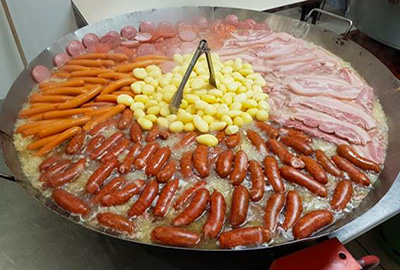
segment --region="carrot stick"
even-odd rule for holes
[[[71,60],[66,64],[69,65],[79,65],[89,67],[93,67],[110,66],[114,66],[115,64],[115,62],[111,60],[102,60],[98,59],[98,60],[78,59],[80,60]]]
[[[102,114],[112,109],[114,107],[110,106],[105,106],[107,107],[101,107],[98,109],[85,113],[85,115],[91,116],[94,117],[92,116],[97,116]]]
[[[60,88],[54,88],[43,90],[43,95],[79,95],[84,93],[88,91],[87,89],[80,87],[81,88],[73,87],[62,87]]]
[[[111,73],[114,71],[110,69],[93,69],[95,70],[91,70],[75,71],[71,72],[71,77],[89,77],[94,76],[94,77],[102,73]]]
[[[19,115],[21,116],[19,117],[27,117],[32,116],[38,114],[56,109],[56,106],[58,105],[52,104],[48,104],[50,105],[45,105],[39,106],[32,108],[27,109],[20,111]]]
[[[83,128],[85,131],[89,131],[91,129],[96,125],[118,114],[121,112],[125,109],[125,105],[121,104],[118,104],[108,111],[96,118],[88,122]]]
[[[75,108],[77,109],[61,110],[47,112],[33,116],[28,119],[33,120],[52,119],[53,119],[66,117],[74,115],[85,114],[94,110],[93,108]]]
[[[167,61],[166,59],[146,59],[148,60],[136,61],[132,63],[120,65],[115,67],[114,70],[117,72],[131,72],[133,69],[138,68],[146,67],[150,65],[157,65],[163,63]]]
[[[102,73],[98,75],[97,76],[97,77],[102,78],[110,79],[115,80],[117,80],[122,78],[134,76],[132,74],[126,73],[112,72],[108,72],[110,73]]]
[[[49,96],[38,94],[34,94],[30,96],[29,99],[31,103],[38,103],[43,102],[52,103],[65,102],[71,99],[72,98],[71,96],[61,95],[49,95]]]
[[[73,71],[90,70],[90,68],[84,66],[76,65],[66,65],[62,67],[61,70],[64,71],[72,72]]]
[[[102,102],[115,102],[115,104],[118,96],[116,95],[112,95],[108,94],[106,95],[100,95],[95,98],[95,101]]]
[[[99,86],[92,88],[92,89],[85,93],[75,97],[67,102],[59,105],[58,107],[57,105],[57,109],[70,109],[75,108],[89,101],[99,94],[103,88],[101,87],[103,86]]]
[[[52,141],[45,145],[38,151],[37,151],[35,155],[38,156],[42,156],[56,147],[68,139],[79,133],[82,129],[79,127],[75,127],[72,127],[57,135]]]
[[[43,89],[54,88],[64,87],[77,86],[81,86],[85,85],[85,81],[83,80],[77,80],[73,81],[57,82],[43,82],[39,84],[39,88],[43,90]]]
[[[90,116],[85,116],[78,118],[74,118],[63,120],[60,124],[56,125],[52,125],[47,127],[42,128],[37,134],[40,138],[43,138],[63,131],[75,126],[80,126],[85,124],[89,122],[91,118]]]
[[[111,94],[116,95],[118,95],[116,96],[123,94],[128,95],[132,97],[136,96],[135,95],[132,91],[115,91]]]
[[[71,76],[71,74],[70,73],[60,72],[55,72],[57,73],[54,73],[53,72],[52,77],[59,78],[70,78]]]
[[[101,93],[101,95],[105,95],[110,93],[124,86],[126,86],[131,85],[134,81],[135,83],[136,79],[131,77],[125,77],[127,78],[123,78],[111,83],[105,87]]]
[[[27,149],[32,150],[39,148],[51,142],[59,134],[56,134],[36,141],[32,143],[27,146]]]
[[[108,80],[104,78],[92,77],[73,77],[75,78],[71,78],[70,81],[78,80],[82,80],[86,82],[86,83],[99,84],[107,84],[108,82]]]
[[[114,106],[115,104],[116,103],[106,102],[91,102],[84,104],[80,106],[81,108],[92,107],[97,107]]]
[[[42,121],[30,122],[19,126],[16,130],[17,133],[20,133],[25,130],[31,128],[38,126],[47,124],[56,122],[54,121],[56,120],[46,120]]]

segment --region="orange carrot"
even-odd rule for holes
[[[95,98],[95,101],[102,102],[115,102],[115,104],[118,96],[116,95],[106,94],[108,95],[100,95]]]
[[[66,64],[69,65],[78,65],[90,67],[95,67],[110,66],[114,66],[115,64],[115,62],[111,60],[102,60],[98,59],[98,60],[79,59],[77,60],[71,60]]]
[[[54,140],[57,135],[58,137],[58,134],[56,134],[36,141],[32,143],[27,146],[27,149],[32,150],[39,148],[49,143],[53,140]]]
[[[110,106],[105,106],[107,107],[101,107],[95,110],[85,113],[85,115],[88,115],[94,117],[92,116],[97,116],[102,114],[112,109],[114,107]]]
[[[39,84],[39,88],[43,90],[43,89],[54,88],[64,87],[77,86],[81,86],[85,85],[85,81],[83,80],[77,80],[73,81],[57,82],[43,82]]]
[[[92,89],[85,93],[75,97],[67,102],[59,105],[58,107],[57,105],[57,109],[70,109],[75,108],[89,101],[99,94],[102,90],[103,89],[102,86],[98,86],[93,88]]]
[[[111,83],[105,87],[101,93],[101,95],[105,95],[110,93],[124,86],[126,86],[131,85],[134,81],[135,83],[136,79],[131,77],[125,77],[127,78],[123,78]]]
[[[71,99],[72,98],[71,96],[61,95],[49,95],[49,96],[38,94],[34,94],[30,96],[29,99],[31,103],[38,103],[42,102],[53,103],[65,102]]]
[[[119,65],[114,68],[114,71],[119,72],[130,72],[134,69],[137,68],[141,68],[146,67],[150,65],[158,65],[167,61],[166,59],[148,59],[146,60],[136,61],[132,63]]]
[[[88,90],[82,87],[62,87],[58,88],[54,88],[48,89],[43,90],[43,95],[79,95],[84,93],[88,91]]]
[[[61,123],[56,125],[54,124],[50,126],[42,128],[38,133],[37,132],[38,137],[43,138],[63,131],[75,126],[81,126],[89,122],[91,118],[90,116],[82,116],[84,117],[76,118],[72,118],[61,121]]]
[[[37,156],[42,156],[56,147],[68,139],[79,133],[82,129],[80,127],[74,126],[76,127],[72,127],[57,135],[52,141],[45,145],[38,151],[34,154]]]
[[[82,80],[86,82],[86,83],[99,84],[107,84],[108,82],[108,80],[104,78],[92,77],[73,77],[75,78],[71,78],[70,81],[78,80]]]
[[[83,128],[85,131],[89,131],[91,129],[96,125],[116,115],[120,113],[125,109],[125,105],[121,104],[118,104],[108,111],[94,119],[87,123]]]
[[[93,69],[95,70],[91,70],[75,71],[71,72],[71,77],[89,77],[94,76],[94,77],[100,74],[105,73],[111,73],[114,71],[110,69]]]
[[[52,104],[48,104],[50,105],[45,105],[39,106],[32,108],[27,109],[20,111],[19,115],[21,116],[19,117],[27,117],[32,116],[38,114],[56,109],[56,106],[58,105]]]
[[[52,119],[67,117],[74,115],[85,114],[94,110],[93,108],[75,108],[77,109],[60,110],[47,112],[33,116],[28,119],[33,120]]]

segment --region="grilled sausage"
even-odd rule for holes
[[[307,143],[311,143],[312,141],[311,137],[306,134],[303,132],[299,130],[292,129],[280,128],[280,132],[287,136],[294,137],[303,141]]]
[[[230,218],[230,222],[233,227],[238,227],[244,223],[246,219],[249,205],[249,193],[246,187],[239,185],[234,189],[232,197],[231,207]]]
[[[130,140],[126,138],[122,138],[124,139],[119,140],[111,149],[109,152],[102,157],[101,162],[105,163],[112,159],[116,158],[126,150],[129,148],[130,144]]]
[[[39,170],[42,172],[46,171],[46,170],[54,165],[60,158],[59,156],[54,155],[52,156],[51,156],[42,162],[39,166]]]
[[[123,130],[124,130],[132,123],[133,119],[133,111],[128,108],[126,108],[122,113],[122,115],[117,125],[118,129]]]
[[[285,187],[281,177],[279,169],[277,160],[272,156],[266,156],[264,160],[265,171],[264,172],[269,182],[272,186],[275,192],[282,193],[285,191]]]
[[[221,231],[224,223],[225,217],[226,208],[226,204],[224,196],[218,191],[214,190],[213,194],[211,195],[209,215],[207,220],[203,227],[203,233],[207,239],[212,239],[216,238]]]
[[[341,180],[337,185],[335,189],[332,198],[330,205],[331,204],[332,209],[337,210],[342,210],[344,209],[351,198],[353,193],[353,187],[351,181],[347,180]]]
[[[90,154],[91,153],[103,143],[105,139],[104,135],[100,134],[92,138],[89,142],[86,148],[85,152]]]
[[[193,164],[200,177],[204,178],[209,176],[208,157],[208,150],[206,145],[199,144],[201,145],[198,145],[193,154]]]
[[[57,204],[62,208],[70,212],[70,213],[77,214],[85,215],[89,213],[91,211],[89,206],[82,200],[78,197],[62,189],[58,188],[54,189],[52,193],[52,197],[56,204]]]
[[[50,178],[46,184],[48,186],[52,188],[58,187],[65,184],[70,182],[77,178],[84,170],[86,166],[86,160],[87,159],[83,158],[76,162],[71,165],[69,169],[66,170],[60,174],[57,174]]]
[[[185,134],[179,142],[174,145],[174,149],[179,149],[183,148],[188,145],[195,141],[197,136],[198,135],[194,132],[189,132]]]
[[[326,197],[327,195],[327,191],[325,187],[321,184],[320,183],[313,180],[306,175],[304,174],[300,171],[292,167],[284,165],[285,166],[282,166],[280,171],[283,178],[290,182],[297,184],[304,187],[311,192],[317,195],[322,197]]]
[[[279,134],[278,130],[272,126],[265,123],[264,122],[256,121],[256,126],[260,129],[265,132],[268,137],[274,139],[278,138]]]
[[[233,171],[230,175],[230,179],[232,183],[232,184],[236,186],[241,184],[246,176],[248,167],[248,159],[247,155],[243,150],[239,150],[236,154]]]
[[[181,226],[187,226],[201,216],[204,212],[207,206],[210,199],[210,195],[207,189],[203,188],[202,188],[197,191],[196,192],[190,204],[173,220],[171,224],[178,227]]]
[[[102,206],[108,206],[121,205],[127,202],[131,198],[135,195],[139,193],[146,183],[144,180],[139,179],[132,182],[126,185],[120,189],[116,189],[114,192],[110,192],[110,193],[102,197],[101,202]]]
[[[187,179],[192,176],[193,172],[193,169],[192,152],[188,151],[184,153],[183,152],[181,159],[180,158],[180,163],[181,173],[184,179]]]
[[[148,182],[139,198],[132,206],[128,213],[128,216],[131,217],[138,216],[144,213],[150,206],[158,194],[158,183],[154,180],[152,180]]]
[[[146,175],[151,176],[155,176],[162,168],[168,160],[171,154],[169,147],[162,147],[155,152],[149,160],[149,162],[147,163],[145,171]]]
[[[65,152],[70,155],[76,154],[77,153],[82,149],[86,136],[86,132],[82,131],[73,137],[68,143],[65,149]]]
[[[274,193],[268,200],[265,208],[264,219],[264,225],[270,232],[274,232],[276,228],[278,221],[278,219],[279,215],[283,208],[285,203],[285,195],[282,193]]]
[[[132,141],[136,143],[139,142],[141,142],[143,134],[142,136],[142,132],[143,133],[141,128],[139,124],[134,120],[133,119],[130,129],[130,136]]]
[[[112,119],[100,123],[96,125],[89,131],[89,135],[93,136],[97,136],[98,134],[104,130],[108,129],[108,128],[116,125],[117,124],[117,120],[116,119]]]
[[[199,182],[198,182],[194,185],[193,186],[188,188],[182,192],[178,199],[177,199],[175,203],[174,208],[177,209],[181,208],[186,202],[187,200],[193,196],[195,192],[206,185],[206,183],[205,181],[201,181]]]
[[[232,169],[232,164],[235,158],[235,155],[232,150],[228,149],[219,154],[219,155],[216,162],[215,170],[218,175],[222,178],[225,178],[231,173]]]
[[[312,147],[306,142],[301,139],[296,137],[286,136],[282,136],[281,138],[281,142],[287,146],[302,154],[307,155],[311,155],[314,151]]]
[[[301,156],[302,161],[305,163],[305,169],[313,178],[315,180],[320,183],[325,185],[326,184],[328,183],[328,179],[327,174],[324,170],[323,167],[318,164],[313,158],[306,156]]]
[[[169,181],[174,175],[176,171],[176,164],[175,160],[169,160],[165,166],[158,172],[156,176],[157,182],[161,183],[165,183]]]
[[[323,151],[318,149],[318,150],[315,151],[316,158],[317,160],[327,172],[334,176],[338,177],[342,176],[342,172],[331,160]]]
[[[50,167],[43,173],[41,175],[39,178],[39,181],[42,182],[47,182],[54,176],[62,173],[70,166],[71,162],[70,160],[59,160]]]
[[[376,163],[359,155],[352,147],[348,145],[342,144],[337,147],[337,151],[338,155],[346,159],[358,167],[363,169],[366,170],[371,170],[377,173],[379,173],[381,170],[380,166]]]
[[[159,197],[153,211],[153,215],[157,217],[165,217],[171,205],[176,192],[179,184],[179,181],[180,180],[176,179],[169,182],[165,185],[163,189],[160,193]]]
[[[225,137],[225,143],[228,148],[233,148],[235,147],[240,143],[241,137],[239,133],[235,133],[235,134]]]
[[[354,165],[346,159],[336,155],[332,157],[333,162],[342,170],[346,172],[352,181],[360,185],[367,186],[370,184],[370,181],[366,174],[361,171]]]
[[[254,227],[248,227],[236,229],[222,233],[219,238],[219,244],[221,248],[231,248],[239,246],[252,246],[259,245],[264,243],[269,242],[272,236],[271,232],[267,229],[263,227],[256,226]]]
[[[268,148],[276,155],[277,155],[282,162],[295,168],[304,168],[305,165],[303,161],[297,157],[293,156],[280,142],[274,139],[268,139],[267,144]]]
[[[159,144],[156,142],[150,142],[152,143],[148,143],[143,149],[134,162],[134,167],[137,169],[141,169],[146,166],[147,161],[148,161],[159,148]]]
[[[109,212],[105,212],[101,213],[98,213],[96,216],[98,222],[102,225],[117,231],[127,232],[128,233],[132,233],[134,229],[134,224],[126,218],[124,216]]]
[[[100,203],[103,197],[116,191],[125,181],[126,180],[122,177],[116,177],[110,181],[100,189],[100,191],[93,197],[91,201],[96,204]]]
[[[120,132],[122,131],[117,131],[108,138],[97,148],[93,150],[94,151],[90,153],[89,158],[92,160],[99,159],[103,157],[116,143],[124,137],[124,133]]]
[[[250,191],[250,196],[251,200],[256,202],[262,199],[264,195],[265,189],[265,183],[263,171],[261,166],[257,161],[253,160],[252,159],[249,163],[250,178],[252,183],[252,185]]]
[[[256,132],[252,130],[247,130],[247,136],[251,143],[255,146],[258,151],[262,153],[266,153],[267,152],[266,145],[264,141],[260,135]]]
[[[302,199],[301,198],[297,191],[291,190],[287,192],[286,199],[286,210],[285,217],[284,221],[282,225],[282,228],[286,231],[294,226],[295,224],[299,219],[303,211]]]
[[[117,159],[113,159],[108,162],[101,164],[99,168],[95,171],[93,173],[88,180],[87,184],[86,185],[86,191],[91,194],[93,194],[99,191],[103,183],[111,174],[113,170],[117,167],[119,163]]]
[[[140,143],[135,143],[130,149],[129,153],[127,155],[124,160],[120,165],[119,168],[119,172],[122,174],[126,174],[132,170],[133,164],[135,160],[138,156],[140,152],[141,148],[141,147]]]
[[[159,125],[153,125],[153,126],[147,134],[146,138],[145,139],[146,142],[152,142],[156,141],[156,140],[159,136],[160,132],[158,126]]]
[[[190,231],[186,229],[174,227],[161,226],[157,227],[152,231],[151,236],[153,242],[165,245],[184,247],[192,247],[196,245],[200,242],[200,236],[196,233]]]
[[[332,223],[334,218],[332,213],[327,210],[315,210],[308,213],[301,218],[296,224],[293,228],[293,234],[296,239],[300,239],[308,237],[317,231],[323,228]]]

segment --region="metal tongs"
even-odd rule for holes
[[[207,41],[203,39],[200,41],[196,51],[190,63],[188,68],[185,73],[181,82],[170,103],[169,108],[172,113],[176,113],[180,107],[182,101],[184,88],[195,65],[198,60],[203,53],[205,53],[209,71],[210,74],[209,81],[210,84],[217,88],[216,82],[215,80],[215,76],[210,50],[208,46]]]

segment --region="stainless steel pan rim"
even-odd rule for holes
[[[14,177],[24,190],[36,199],[40,204],[44,205],[59,215],[75,223],[102,234],[148,246],[164,247],[180,250],[207,251],[247,251],[271,248],[316,239],[336,231],[362,214],[375,205],[379,200],[389,189],[400,170],[400,164],[397,160],[397,154],[400,149],[400,143],[395,140],[395,135],[400,133],[400,115],[395,114],[400,110],[399,104],[396,99],[400,99],[400,91],[393,92],[400,84],[386,67],[370,53],[358,45],[335,34],[304,22],[278,15],[243,9],[212,7],[185,7],[181,8],[154,9],[129,13],[116,16],[85,27],[65,36],[39,54],[18,77],[12,86],[3,104],[0,120],[0,134],[2,153],[8,167]],[[129,24],[136,26],[143,20],[150,20],[156,23],[166,19],[175,22],[181,20],[190,20],[196,16],[203,16],[209,19],[216,19],[223,18],[228,14],[235,14],[241,19],[250,18],[260,21],[265,21],[273,30],[286,32],[321,46],[335,54],[351,64],[366,80],[374,89],[380,99],[388,119],[389,131],[389,146],[384,169],[378,181],[359,207],[329,227],[306,239],[292,241],[275,245],[251,247],[240,249],[206,249],[173,247],[150,243],[145,243],[123,237],[119,234],[108,230],[101,230],[97,227],[89,224],[80,222],[79,217],[73,216],[60,208],[50,199],[45,197],[33,187],[22,171],[17,152],[13,144],[13,128],[19,111],[34,83],[30,75],[31,69],[38,64],[43,64],[52,68],[52,56],[56,53],[63,51],[68,41],[82,38],[85,33],[92,32],[101,35],[111,30],[121,29],[124,25]]]

